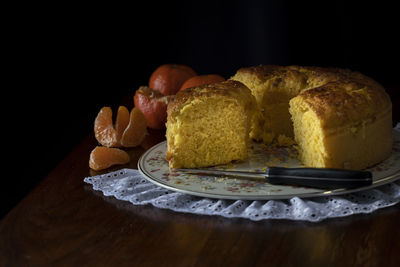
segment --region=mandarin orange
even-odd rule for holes
[[[124,106],[120,106],[118,109],[117,117],[116,118],[115,127],[117,138],[118,145],[121,145],[120,142],[121,139],[123,134],[129,123],[130,119],[130,114],[128,109]]]
[[[113,126],[112,119],[112,111],[110,107],[103,107],[98,114],[95,120],[94,127],[95,138],[96,138],[98,142],[104,146],[108,147],[112,147],[117,145],[117,133]]]
[[[118,110],[117,116],[116,118],[115,127],[113,126],[112,117],[112,111],[110,107],[103,107],[98,114],[95,120],[94,127],[95,136],[98,142],[102,145],[108,147],[117,147],[121,146],[120,141],[122,137],[123,133],[127,127],[129,123],[130,117],[128,109],[124,106],[120,106]]]
[[[149,128],[156,129],[160,130],[165,129],[165,125],[167,118],[167,108],[168,104],[171,100],[172,96],[166,96],[162,95],[159,91],[153,90],[146,86],[142,86],[135,92],[134,101],[134,105],[142,112],[145,117]]]
[[[164,95],[173,95],[177,93],[185,81],[190,78],[198,74],[190,67],[185,65],[171,64],[165,64],[158,67],[152,74],[149,81],[149,87],[155,90],[159,91]]]
[[[128,153],[120,149],[116,148],[113,148],[98,146],[90,153],[89,166],[90,168],[97,171],[105,169],[110,167],[114,165],[124,164],[129,163],[130,159]]]
[[[192,77],[185,81],[181,87],[180,90],[183,90],[188,88],[202,85],[207,84],[215,83],[225,81],[225,77],[224,79],[222,76],[215,74],[211,74],[207,75],[200,75]]]
[[[147,133],[147,124],[146,119],[142,112],[137,108],[135,108],[137,107],[133,108],[130,114],[130,119],[129,123],[124,132],[120,141],[121,145],[125,147],[134,147],[140,145],[144,138]]]

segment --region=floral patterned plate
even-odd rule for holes
[[[151,148],[139,159],[138,168],[145,178],[151,182],[165,188],[179,192],[208,198],[229,199],[261,200],[274,199],[289,199],[296,196],[301,198],[342,194],[365,190],[387,183],[394,181],[400,178],[400,143],[398,139],[393,144],[392,155],[388,159],[377,165],[369,169],[373,174],[373,183],[371,186],[353,189],[339,189],[328,191],[318,189],[293,186],[281,186],[269,184],[266,180],[251,178],[247,179],[209,176],[189,174],[169,169],[165,156],[167,147],[166,141],[160,143]],[[247,161],[214,167],[214,169],[250,171],[265,171],[267,166],[298,167],[303,165],[296,159],[297,153],[293,147],[283,147],[267,146],[260,144],[253,143],[249,153],[249,157]]]

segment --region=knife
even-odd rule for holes
[[[322,168],[295,168],[273,167],[267,167],[266,172],[227,171],[225,170],[203,169],[176,169],[182,172],[200,175],[228,176],[242,178],[261,178],[266,179],[268,183],[276,185],[290,185],[326,189],[353,188],[372,185],[372,173],[368,171],[348,170],[344,169]]]

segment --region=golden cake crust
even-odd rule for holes
[[[358,72],[351,71],[346,69],[314,67],[288,66],[261,65],[252,67],[239,69],[234,78],[246,75],[250,76],[261,84],[274,78],[273,87],[280,87],[282,82],[296,85],[298,92],[294,92],[294,96],[301,97],[320,118],[324,128],[338,127],[346,124],[368,119],[372,119],[379,114],[391,111],[391,100],[381,85],[372,79]]]
[[[167,108],[167,113],[170,117],[174,111],[180,110],[183,105],[187,102],[191,100],[203,97],[210,97],[214,95],[227,96],[231,96],[240,94],[242,90],[249,91],[249,90],[242,82],[232,80],[228,80],[223,82],[194,87],[179,91],[175,96],[172,102],[170,102]]]
[[[342,82],[332,82],[325,85],[302,92],[298,97],[302,98],[317,115],[321,120],[321,126],[324,128],[328,128],[339,127],[346,124],[369,119],[374,120],[380,114],[391,111],[391,101],[385,92],[380,87],[372,87],[364,84],[352,83]]]

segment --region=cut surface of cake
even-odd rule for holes
[[[250,141],[249,133],[256,110],[256,103],[254,97],[249,89],[244,85],[237,81],[229,80],[224,82],[190,88],[177,93],[173,102],[168,105],[167,130],[166,134],[167,140],[167,158],[170,168],[193,168],[218,165],[228,163],[234,160],[243,160],[247,158],[248,149]]]
[[[254,121],[251,134],[252,138],[268,143],[276,142],[282,145],[289,145],[291,139],[297,143],[300,159],[305,166],[356,169],[362,169],[373,165],[385,159],[390,155],[392,146],[392,108],[390,99],[381,85],[372,79],[357,72],[342,69],[292,66],[256,66],[239,70],[231,79],[243,82],[252,92],[256,99],[259,112],[258,118]]]

